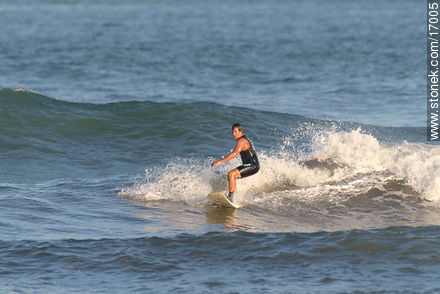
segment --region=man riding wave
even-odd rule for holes
[[[230,171],[228,175],[229,189],[229,193],[227,197],[232,203],[233,199],[233,196],[236,190],[236,178],[244,178],[256,174],[259,170],[260,167],[257,155],[251,141],[247,136],[243,134],[243,129],[242,124],[236,123],[232,125],[232,134],[235,140],[237,140],[235,148],[230,154],[223,158],[214,162],[212,165],[213,168],[219,164],[230,160],[234,158],[239,154],[240,154],[242,160],[242,164],[236,168]]]

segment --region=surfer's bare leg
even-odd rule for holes
[[[229,192],[235,192],[236,190],[236,179],[241,177],[240,171],[237,169],[233,169],[235,170],[231,170],[228,175],[229,187]]]

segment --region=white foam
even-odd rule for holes
[[[331,131],[327,132],[316,132],[312,139],[311,147],[312,151],[308,154],[296,153],[301,155],[297,158],[293,158],[293,152],[284,152],[290,148],[281,148],[281,152],[268,155],[264,153],[260,154],[260,159],[262,168],[258,174],[238,183],[238,190],[242,191],[240,201],[255,202],[255,196],[264,193],[267,197],[267,201],[274,194],[279,196],[282,194],[297,198],[307,194],[308,199],[315,199],[323,196],[330,202],[342,195],[356,195],[364,193],[373,188],[383,189],[383,183],[392,180],[405,180],[424,199],[440,204],[440,147],[421,143],[381,143],[376,138],[359,129],[348,132]],[[317,161],[323,164],[320,168],[310,168],[301,163],[308,161]],[[323,168],[324,163],[334,164],[335,168],[329,169]],[[287,139],[288,144],[292,145],[291,140]],[[287,190],[287,193],[281,192]]]
[[[382,171],[388,171],[397,177],[404,179],[417,191],[421,194],[422,198],[439,203],[440,201],[440,172],[440,147],[421,143],[381,143],[371,135],[362,133],[360,129],[349,132],[341,133],[332,133],[316,136],[313,143],[314,151],[310,156],[322,161],[330,160],[338,164],[345,165],[348,172],[353,173],[364,173]]]
[[[132,186],[121,189],[119,196],[126,196],[141,200],[153,201],[160,200],[182,201],[192,205],[197,205],[197,203],[205,201],[207,196],[212,190],[211,182],[215,177],[215,172],[209,166],[207,161],[200,161],[176,158],[171,160],[164,166],[145,170],[145,179],[136,183]]]
[[[403,179],[423,198],[440,204],[440,147],[419,143],[382,143],[372,136],[359,129],[348,132],[331,131],[327,132],[316,132],[312,137],[311,152],[304,154],[286,147],[269,153],[258,151],[261,167],[260,172],[253,176],[237,181],[237,191],[235,200],[240,206],[261,201],[274,202],[272,206],[277,206],[274,199],[284,197],[315,199],[323,197],[329,201],[342,201],[341,197],[348,197],[364,193],[373,188],[384,189],[382,184],[391,178]],[[163,167],[155,167],[146,171],[145,179],[127,188],[122,189],[119,195],[145,200],[161,200],[182,201],[192,205],[201,205],[206,203],[206,196],[213,191],[227,191],[227,172],[242,163],[236,158],[213,169],[210,165],[214,159],[199,160],[174,158]],[[315,161],[319,163],[316,167],[307,167],[306,161]],[[325,163],[333,164],[332,168],[326,168]],[[291,141],[287,140],[292,147]]]
[[[38,94],[38,93],[34,91],[29,89],[19,88],[13,88],[11,89],[15,92],[24,92],[29,93]]]

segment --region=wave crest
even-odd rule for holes
[[[258,174],[237,182],[237,200],[241,205],[252,204],[277,198],[304,199],[313,200],[324,199],[328,202],[344,201],[351,197],[366,194],[375,189],[385,192],[398,186],[402,193],[412,196],[416,192],[421,198],[440,203],[440,178],[436,173],[440,166],[440,147],[418,143],[382,143],[370,134],[363,133],[361,128],[347,132],[319,132],[313,137],[311,153],[298,155],[287,149],[269,152],[259,152],[261,168]],[[164,199],[182,201],[192,204],[203,202],[210,191],[227,190],[226,173],[241,163],[235,159],[214,169],[210,167],[211,160],[206,160],[172,160],[163,168],[157,168],[148,171],[144,181],[122,191],[121,195],[129,195],[148,200]]]

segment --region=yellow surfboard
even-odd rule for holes
[[[240,208],[228,199],[220,192],[213,192],[208,195],[208,199],[212,202],[218,204],[228,207],[235,208]]]

